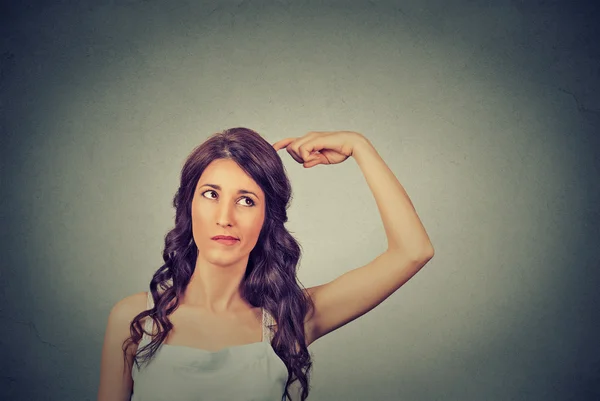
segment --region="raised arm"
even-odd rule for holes
[[[275,150],[285,146],[294,159],[308,168],[321,164],[336,164],[351,156],[356,160],[374,197],[382,219],[387,239],[387,250],[366,265],[349,271],[330,282],[306,290],[313,300],[315,307],[313,315],[306,320],[307,344],[346,324],[371,310],[397,290],[420,270],[434,255],[433,247],[412,203],[403,187],[367,138],[358,133],[346,131],[312,132],[301,138],[282,140],[275,144]]]
[[[383,222],[388,244],[387,252],[392,252],[397,255],[401,255],[405,259],[422,261],[432,259],[434,252],[433,247],[427,234],[406,191],[372,145],[368,139],[361,135],[357,140],[353,150],[353,156],[359,166],[374,197]]]
[[[134,353],[137,350],[130,347],[127,357],[127,361],[129,368],[125,368],[122,347],[123,343],[130,335],[129,327],[131,322],[135,316],[145,309],[146,305],[146,293],[142,292],[127,297],[121,300],[114,305],[109,315],[104,340],[102,352],[100,374],[100,380],[97,397],[97,401],[130,401],[133,384],[131,373],[131,365]]]

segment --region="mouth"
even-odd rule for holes
[[[222,240],[235,241],[239,240],[239,239],[235,237],[229,236],[218,235],[211,238],[213,240]]]
[[[212,238],[215,242],[223,246],[227,246],[227,247],[236,245],[239,241],[237,238],[229,236],[217,236]]]

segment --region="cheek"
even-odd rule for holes
[[[194,202],[192,202],[191,209],[191,217],[193,221],[197,221],[205,223],[214,218],[213,212],[212,211],[210,205],[205,203],[201,200],[197,200]]]
[[[264,224],[264,217],[260,217],[262,218],[256,220],[253,228],[254,232],[254,236],[258,239],[258,235],[259,236]]]
[[[253,216],[244,221],[244,230],[247,236],[256,237],[258,236],[261,230],[264,219],[262,215]]]
[[[195,221],[202,222],[206,222],[208,219],[208,214],[206,210],[198,207],[192,209],[192,220]]]
[[[210,215],[207,210],[197,206],[193,206],[191,211],[192,227],[192,233],[195,240],[197,244],[199,240],[201,243],[205,237],[209,234],[215,234],[210,231],[214,228],[210,221]]]

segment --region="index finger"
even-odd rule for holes
[[[277,141],[273,146],[275,149],[277,151],[281,149],[286,147],[296,139],[296,138],[291,137],[293,138],[287,138]]]

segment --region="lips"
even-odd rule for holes
[[[219,235],[211,238],[214,240],[218,240],[220,239],[227,240],[238,240],[238,238],[230,236],[227,236]]]

